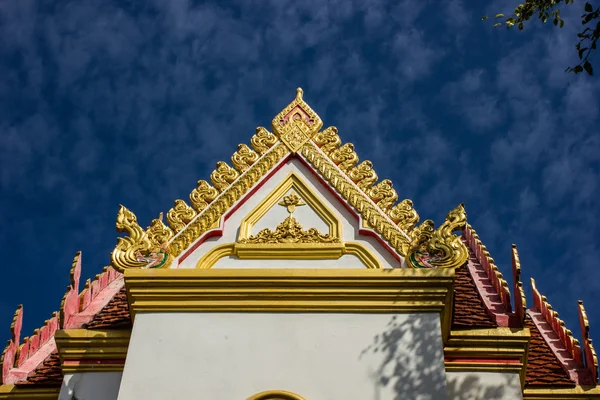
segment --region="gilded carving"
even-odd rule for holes
[[[384,179],[376,185],[370,189],[368,193],[370,198],[376,203],[381,210],[385,212],[397,201],[398,197],[396,192],[392,186],[392,182],[388,179]]]
[[[296,92],[296,98],[282,111],[272,120],[272,127],[275,133],[288,147],[293,152],[298,151],[304,143],[313,138],[322,126],[322,122],[318,115],[304,102],[302,89],[298,88]]]
[[[116,227],[117,231],[127,233],[127,236],[118,238],[116,247],[111,254],[112,266],[122,273],[127,268],[155,268],[163,266],[168,266],[172,260],[172,256],[167,252],[164,245],[159,245],[156,240],[151,240],[148,234],[140,226],[137,222],[135,214],[121,205],[117,216]]]
[[[146,229],[146,233],[149,239],[153,244],[155,246],[161,247],[166,243],[174,236],[174,232],[168,227],[163,223],[163,215],[162,211],[157,219],[152,220],[150,226]]]
[[[216,188],[221,192],[228,188],[230,184],[236,180],[239,174],[234,168],[232,168],[226,163],[222,161],[218,161],[216,165],[216,169],[212,172],[210,177],[211,181]]]
[[[302,199],[294,192],[292,192],[281,200],[278,204],[286,208],[289,214],[284,221],[279,224],[273,232],[267,228],[262,230],[257,234],[245,239],[240,240],[239,243],[244,244],[270,244],[293,243],[341,243],[339,238],[330,236],[329,234],[323,234],[315,228],[304,230],[300,223],[293,217],[293,213],[297,207],[306,205]]]
[[[339,148],[333,151],[330,155],[331,160],[343,171],[346,171],[353,167],[359,160],[358,156],[354,150],[354,145],[351,143],[347,143]]]
[[[172,229],[176,232],[180,232],[197,214],[195,210],[182,200],[179,199],[174,202],[174,207],[170,209],[167,215],[167,220]]]
[[[411,231],[419,221],[419,216],[417,212],[413,207],[413,202],[409,199],[405,199],[391,208],[388,214],[391,219],[402,229],[406,232]]]
[[[199,180],[197,183],[197,188],[193,190],[190,194],[190,201],[197,211],[202,211],[219,195],[219,191],[204,180]]]
[[[283,143],[279,143],[262,156],[257,162],[251,165],[247,172],[229,186],[224,189],[221,195],[208,205],[200,214],[172,239],[168,246],[169,253],[176,257],[194,241],[213,226],[229,208],[278,162],[290,152]]]
[[[340,172],[329,159],[320,152],[313,143],[306,143],[302,149],[302,154],[343,197],[358,211],[365,221],[386,239],[394,249],[402,255],[406,255],[405,250],[410,247],[410,240],[409,236],[383,214],[379,208],[370,201],[366,194],[355,186],[346,175]]]
[[[341,145],[341,140],[338,134],[337,128],[332,126],[327,128],[319,133],[315,136],[314,141],[321,149],[324,153],[328,155]]]
[[[369,190],[378,179],[378,177],[376,173],[373,169],[371,161],[366,160],[362,162],[357,166],[351,169],[348,173],[348,175],[353,182],[355,182],[360,189],[366,192]]]
[[[417,268],[455,268],[464,264],[468,258],[468,251],[461,238],[453,234],[453,232],[464,229],[466,225],[466,214],[463,203],[458,206],[449,212],[444,223],[436,230],[432,232],[429,230],[434,227],[432,222],[429,223],[426,229],[417,228],[412,232],[419,231],[414,234],[419,236],[420,240],[416,241],[406,259],[407,263],[411,266]],[[426,238],[430,235],[429,239]]]
[[[232,156],[232,163],[239,172],[243,172],[247,170],[252,164],[258,160],[259,156],[257,153],[250,149],[247,145],[243,144],[239,144],[238,149]]]
[[[257,127],[255,135],[251,139],[250,143],[254,150],[260,155],[264,154],[267,150],[271,148],[277,141],[277,137],[273,134],[263,127]]]

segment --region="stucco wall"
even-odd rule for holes
[[[448,399],[453,400],[466,400],[475,399],[498,400],[518,400],[523,398],[518,373],[475,372],[474,372],[447,372]]]
[[[118,400],[204,399],[219,400],[244,400],[258,392],[276,389],[294,392],[310,400],[371,399],[379,400],[406,399],[446,399],[447,394],[439,318],[438,314],[286,314],[180,313],[162,314],[137,314],[135,322]]]
[[[65,374],[59,396],[59,400],[116,400],[121,382],[122,372],[84,372],[86,373]]]

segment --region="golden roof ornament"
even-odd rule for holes
[[[323,124],[320,118],[303,99],[303,90],[299,87],[296,91],[296,98],[273,119],[272,124],[273,131],[288,148],[291,152],[295,153],[307,142],[314,137],[321,128]]]
[[[330,236],[329,234],[324,234],[320,232],[315,228],[304,230],[300,223],[293,217],[293,213],[297,207],[306,205],[302,198],[292,191],[289,195],[283,197],[278,205],[285,207],[289,214],[276,228],[274,232],[267,228],[248,238],[240,240],[239,243],[244,244],[265,244],[310,243],[341,243],[340,238]]]
[[[231,159],[232,167],[225,162],[219,161],[208,182],[202,179],[189,196],[191,206],[180,199],[166,215],[170,228],[159,217],[145,232],[138,224],[134,214],[122,206],[117,217],[117,230],[128,235],[119,238],[111,257],[113,267],[121,272],[127,268],[153,268],[166,267],[195,241],[216,224],[223,215],[279,162],[291,153],[299,153],[361,216],[366,225],[382,236],[397,253],[406,259],[407,265],[417,268],[442,268],[459,267],[466,261],[468,254],[466,247],[454,232],[465,228],[466,214],[462,205],[451,211],[442,226],[436,230],[429,219],[416,228],[419,217],[410,199],[397,203],[398,196],[390,180],[379,181],[371,161],[363,161],[357,165],[359,158],[351,143],[342,144],[337,128],[329,127],[321,131],[323,124],[320,118],[303,99],[303,89],[297,89],[295,99],[272,120],[273,133],[259,126],[250,141],[251,147],[241,143]],[[340,238],[323,235],[314,228],[305,231],[291,214],[301,204],[291,194],[282,200],[290,215],[272,232],[259,232],[256,244],[263,240],[279,243],[339,243]]]

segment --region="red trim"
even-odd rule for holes
[[[507,364],[518,364],[522,362],[518,359],[498,359],[476,358],[455,358],[445,357],[444,360],[446,362],[469,363],[484,363]]]
[[[360,224],[361,218],[354,208],[344,199],[340,195],[337,191],[333,189],[329,183],[325,181],[321,175],[301,156],[289,154],[284,158],[266,175],[262,178],[260,182],[256,185],[248,192],[222,217],[222,227],[212,229],[206,232],[189,248],[185,251],[179,259],[178,264],[184,261],[195,250],[208,239],[212,237],[220,237],[223,233],[224,224],[231,215],[238,209],[257,191],[279,170],[285,165],[294,157],[300,161],[321,183],[340,202],[341,202]],[[360,235],[370,236],[375,238],[396,260],[402,263],[400,255],[377,233],[372,230],[361,228],[360,225],[358,231]]]
[[[257,191],[280,169],[288,162],[291,157],[289,153],[286,157],[281,160],[279,164],[272,169],[269,173],[262,178],[260,182],[244,195],[240,201],[239,201],[229,210],[225,214],[222,218],[223,223]],[[212,229],[206,232],[189,248],[185,252],[179,259],[178,265],[185,260],[189,255],[208,239],[212,237],[220,237],[223,233],[223,227]]]
[[[338,192],[332,188],[330,184],[324,180],[322,176],[302,157],[297,157],[313,174],[338,200],[342,203],[357,220],[359,224],[359,234],[362,235],[374,237],[383,247],[387,249],[396,260],[402,263],[402,260],[399,255],[387,242],[383,240],[379,234],[372,230],[363,228],[360,225],[362,218],[356,211],[346,200],[342,198]]]

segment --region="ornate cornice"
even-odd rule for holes
[[[515,372],[519,373],[522,385],[524,386],[530,335],[529,329],[499,328],[491,329],[476,329],[461,331],[452,331],[449,338],[444,347],[445,366],[447,371],[465,372],[469,371],[492,372]]]
[[[101,330],[71,329],[69,330],[60,330],[56,332],[55,337],[61,361],[61,367],[64,373],[88,372],[92,371],[97,372],[122,371],[124,366],[131,334],[129,330]]]

